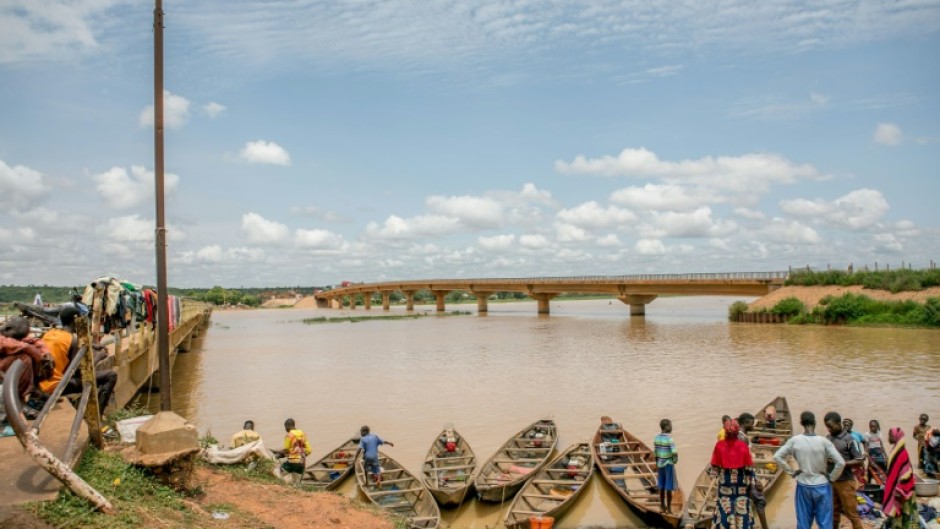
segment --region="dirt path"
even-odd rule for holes
[[[197,481],[204,484],[205,496],[198,501],[199,506],[206,511],[205,515],[210,517],[213,510],[226,511],[226,506],[232,506],[235,512],[231,513],[231,520],[241,527],[253,527],[252,519],[276,529],[394,529],[394,525],[385,517],[367,511],[353,504],[348,498],[328,492],[307,492],[274,484],[267,484],[236,478],[229,474],[198,468],[196,474]]]

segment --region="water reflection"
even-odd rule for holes
[[[175,370],[175,401],[184,414],[221,439],[240,428],[244,419],[253,419],[270,446],[280,443],[283,419],[290,416],[311,436],[316,456],[343,442],[363,424],[396,443],[392,456],[417,472],[430,443],[445,422],[454,422],[483,461],[523,425],[549,414],[559,423],[560,447],[591,437],[601,415],[610,415],[644,440],[653,440],[661,417],[672,418],[681,455],[677,473],[682,487],[689,487],[709,457],[721,415],[754,411],[778,394],[787,396],[795,414],[807,408],[822,413],[834,408],[862,424],[875,417],[887,428],[896,424],[910,428],[921,411],[940,413],[940,332],[924,330],[831,328],[735,324],[724,321],[732,298],[691,298],[663,297],[649,305],[646,319],[630,319],[626,305],[606,300],[551,302],[552,316],[537,316],[535,303],[491,304],[488,317],[466,316],[430,317],[410,320],[304,325],[298,321],[305,317],[343,315],[343,310],[281,310],[216,313],[200,350],[180,357]],[[641,524],[614,493],[598,480],[557,527],[633,527]],[[503,506],[481,505],[474,501],[444,515],[451,527],[473,529],[497,526]],[[788,479],[774,494],[769,509],[773,527],[793,527],[792,484]],[[357,494],[350,480],[342,491]]]

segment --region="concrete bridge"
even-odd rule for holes
[[[349,308],[356,309],[356,295],[362,295],[364,309],[371,310],[373,294],[381,294],[383,310],[390,310],[390,293],[401,292],[405,297],[407,310],[414,310],[414,297],[416,292],[426,290],[435,295],[437,312],[445,312],[445,295],[456,290],[466,291],[476,296],[478,313],[486,313],[488,296],[497,292],[520,292],[536,300],[539,314],[549,314],[549,301],[562,293],[611,294],[629,306],[631,315],[644,316],[645,306],[661,294],[686,295],[731,295],[762,296],[782,286],[789,272],[745,272],[743,273],[681,274],[523,278],[485,279],[439,279],[355,284],[317,293],[315,297],[319,308],[343,308],[345,299],[349,298]]]

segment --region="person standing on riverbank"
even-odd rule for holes
[[[715,514],[713,520],[713,527],[720,529],[752,529],[754,525],[751,515],[752,501],[750,490],[756,479],[752,457],[747,443],[741,441],[738,421],[728,418],[724,426],[725,436],[715,444],[711,459],[711,473],[717,477],[717,501]]]
[[[833,444],[845,463],[844,469],[832,484],[833,490],[833,528],[839,528],[842,513],[849,519],[853,529],[864,529],[857,510],[856,492],[858,484],[855,478],[855,470],[861,467],[865,461],[859,444],[851,433],[843,427],[844,423],[839,413],[831,411],[824,417],[824,422],[829,432],[828,440]]]
[[[869,423],[869,432],[866,437],[866,446],[871,462],[875,464],[881,471],[886,471],[887,465],[887,459],[882,440],[880,436],[880,422],[872,419]]]
[[[284,424],[286,433],[284,440],[284,449],[277,452],[282,456],[286,456],[286,461],[281,465],[281,469],[289,474],[304,474],[306,458],[312,451],[309,441],[306,435],[302,430],[296,429],[295,421],[289,417]]]
[[[905,434],[901,428],[896,427],[889,430],[888,440],[892,444],[893,448],[888,460],[887,477],[885,485],[883,502],[883,511],[889,520],[884,526],[891,529],[916,529],[919,525],[915,491],[915,477],[903,438]]]
[[[24,412],[30,420],[40,411],[29,406],[28,402],[34,392],[37,381],[45,380],[52,371],[53,360],[48,350],[42,342],[29,336],[29,321],[23,317],[14,317],[5,320],[0,328],[0,373],[6,374],[7,370],[18,360],[22,360],[24,367],[18,381],[6,380],[6,384],[16,384],[18,394],[22,401],[27,404]]]
[[[810,529],[814,518],[819,529],[832,529],[833,506],[832,489],[829,483],[840,476],[845,465],[844,460],[829,440],[815,433],[816,420],[813,412],[805,411],[800,415],[800,423],[804,429],[803,433],[790,438],[774,455],[774,460],[782,470],[793,477],[797,481],[795,502],[797,521],[797,529]],[[798,463],[798,469],[794,470],[789,466],[787,460],[792,455]],[[833,461],[835,465],[831,472],[827,473],[828,460]]]
[[[932,428],[928,423],[929,419],[928,414],[922,413],[919,417],[919,423],[913,429],[912,434],[917,443],[918,468],[922,470],[924,469],[924,441],[926,432]]]
[[[378,446],[385,444],[394,447],[392,442],[384,440],[375,434],[371,434],[369,426],[365,425],[360,428],[361,436],[359,446],[355,455],[354,460],[359,457],[360,453],[364,453],[363,458],[364,468],[366,472],[372,476],[373,481],[377,487],[381,487],[381,466],[379,462],[379,455]]]
[[[762,486],[755,474],[755,478],[749,487],[749,493],[752,503],[760,521],[762,529],[769,529],[769,525],[766,518],[766,509],[767,501],[763,491]],[[751,444],[750,439],[748,434],[753,430],[755,422],[755,417],[747,411],[739,415],[738,422],[740,429],[739,436],[739,440],[750,448]]]
[[[654,447],[657,469],[657,486],[659,490],[661,511],[667,514],[671,513],[671,507],[673,492],[678,489],[678,484],[675,471],[675,465],[679,459],[675,443],[671,435],[673,425],[669,419],[660,420],[661,433],[654,438]]]

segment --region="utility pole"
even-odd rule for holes
[[[153,31],[154,37],[154,90],[155,178],[156,220],[155,239],[158,305],[157,316],[157,352],[159,361],[160,381],[161,411],[171,411],[171,370],[169,358],[169,334],[166,256],[166,239],[164,193],[164,104],[163,71],[163,26],[164,14],[162,7],[162,0],[155,0]]]

